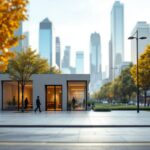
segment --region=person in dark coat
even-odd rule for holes
[[[25,103],[25,109],[27,109],[28,105],[28,98],[26,96]]]
[[[75,106],[76,102],[75,96],[74,98],[73,96],[72,103],[73,110],[75,110]]]
[[[40,108],[41,104],[39,97],[40,96],[37,96],[36,103],[36,107],[34,111],[36,112],[38,108],[40,113],[41,111],[41,106]]]

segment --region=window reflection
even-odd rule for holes
[[[54,85],[56,86],[47,86],[46,91],[47,89],[46,93],[47,91],[47,110],[49,111],[53,111],[54,110],[58,111],[62,110],[62,86],[58,86]]]
[[[86,82],[68,82],[68,110],[86,110]]]
[[[18,110],[18,83],[16,82],[11,82],[7,81],[9,82],[3,82],[3,110]]]
[[[3,81],[3,99],[2,97],[3,101],[3,110],[17,110],[22,108],[22,99],[21,86],[17,84],[19,83],[15,81]],[[24,103],[25,105],[25,100],[26,98],[28,102],[26,106],[25,110],[32,110],[33,103],[33,99],[32,97],[33,93],[32,86],[32,82],[27,82],[25,86],[24,93]]]

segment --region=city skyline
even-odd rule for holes
[[[103,71],[108,62],[108,52],[109,48],[108,45],[110,37],[110,19],[111,11],[113,4],[115,0],[109,0],[104,1],[100,0],[84,0],[75,2],[71,0],[70,1],[66,0],[62,0],[61,2],[57,0],[52,0],[50,1],[46,0],[42,1],[42,6],[40,1],[31,0],[30,5],[30,9],[29,7],[30,13],[29,22],[30,40],[31,44],[30,45],[34,48],[38,49],[38,30],[37,30],[39,22],[44,18],[47,17],[53,22],[56,35],[61,38],[61,44],[62,54],[64,49],[65,45],[70,45],[72,48],[72,55],[70,56],[75,56],[76,51],[83,49],[85,53],[85,64],[89,61],[88,56],[90,47],[89,49],[90,34],[96,31],[96,32],[100,33],[102,42],[102,57],[103,67],[102,65]],[[137,21],[145,21],[150,22],[150,19],[148,15],[148,0],[141,1],[129,0],[121,0],[120,2],[124,4],[125,8],[125,61],[131,60],[131,43],[127,39],[130,35],[133,28],[136,24]],[[70,65],[75,66],[75,61],[73,57]],[[89,68],[85,68],[85,73],[89,72]],[[41,9],[45,10],[39,13],[40,8]],[[38,12],[38,17],[36,16]],[[136,4],[136,7],[133,6]],[[133,10],[134,7],[134,12]]]

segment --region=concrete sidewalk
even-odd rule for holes
[[[141,111],[138,115],[136,111],[122,111],[102,112],[84,111],[76,112],[62,111],[60,112],[44,112],[40,113],[28,112],[23,113],[19,112],[0,112],[0,125],[150,125],[150,112],[146,111]]]
[[[37,142],[35,143],[47,142],[54,143],[52,142],[79,143],[108,143],[137,143],[141,142],[146,143],[150,143],[150,128],[93,128],[83,128],[77,127],[79,128],[0,128],[0,142]],[[102,112],[94,112],[49,112],[35,113],[31,112],[27,113],[11,112],[0,112],[0,125],[9,125],[13,124],[20,125],[95,125],[136,125],[150,125],[150,112],[141,112],[138,114],[133,111],[124,111]]]

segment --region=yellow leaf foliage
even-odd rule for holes
[[[11,47],[16,46],[19,40],[22,39],[22,36],[15,36],[14,32],[19,28],[21,22],[27,19],[26,8],[26,6],[28,2],[28,0],[0,0],[0,70],[1,72],[6,70],[7,69],[8,59],[13,56],[13,53],[9,51],[8,51]],[[6,50],[7,48],[7,52]]]
[[[139,85],[142,89],[146,90],[150,88],[150,45],[148,45],[145,49],[144,53],[142,54],[141,55],[138,61],[138,69]],[[132,78],[133,78],[135,83],[137,84],[137,70],[136,72],[137,65],[135,65],[131,68],[131,72]]]

